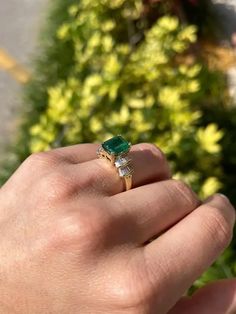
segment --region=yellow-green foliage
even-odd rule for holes
[[[59,145],[64,145],[90,141],[102,141],[116,134],[121,134],[134,143],[146,141],[157,144],[168,156],[176,175],[194,186],[203,197],[217,190],[221,186],[216,177],[216,171],[220,150],[219,140],[222,136],[222,132],[218,130],[216,125],[212,124],[204,128],[198,128],[198,122],[202,113],[191,105],[191,101],[201,88],[199,78],[202,67],[198,64],[180,64],[177,56],[184,53],[196,39],[196,28],[192,26],[182,26],[176,17],[170,16],[161,17],[150,27],[145,19],[141,0],[100,0],[96,1],[86,0],[80,0],[79,4],[71,6],[69,10],[70,20],[58,29],[58,38],[65,43],[72,43],[74,51],[73,69],[65,80],[48,89],[49,99],[46,111],[42,113],[37,124],[31,128],[31,138],[30,147],[32,152],[46,150]]]

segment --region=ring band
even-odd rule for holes
[[[131,143],[127,142],[122,136],[118,135],[106,141],[98,148],[97,153],[98,158],[103,158],[109,161],[113,165],[115,166],[120,177],[124,179],[125,183],[125,189],[126,191],[131,189],[132,187],[132,182],[133,168],[131,165],[131,161],[132,161],[128,156],[131,147]]]

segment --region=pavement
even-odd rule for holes
[[[22,102],[21,92],[23,84],[28,80],[30,73],[30,66],[32,59],[32,54],[36,51],[38,34],[41,25],[45,16],[48,0],[1,0],[0,7],[0,160],[4,152],[5,147],[12,142],[17,132],[17,122],[19,119]]]
[[[232,36],[236,31],[236,1],[234,0],[211,0],[214,6],[214,9],[223,27],[224,32],[225,40],[231,41],[232,40]]]
[[[216,14],[217,14],[220,22],[223,27],[224,34],[224,38],[222,38],[223,43],[227,45],[232,46],[235,54],[235,59],[236,57],[236,0],[212,0]],[[236,64],[234,60],[234,64],[231,65],[226,72],[226,75],[229,89],[229,93],[233,100],[234,106],[236,106]]]

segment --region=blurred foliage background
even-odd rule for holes
[[[26,87],[24,94],[25,107],[20,135],[15,146],[9,149],[9,154],[1,170],[0,176],[2,184],[20,163],[31,153],[57,147],[86,142],[100,142],[116,134],[121,134],[133,143],[142,142],[151,142],[161,147],[170,161],[175,178],[179,178],[189,183],[202,198],[218,191],[226,193],[236,205],[235,181],[236,157],[234,144],[236,129],[236,109],[227,92],[224,70],[217,65],[217,56],[210,55],[206,47],[212,46],[215,54],[217,47],[217,38],[211,9],[207,1],[168,1],[146,0],[100,0],[96,1],[82,0],[54,0],[49,12],[47,23],[42,31],[40,40],[42,48],[35,61],[35,69],[33,77]],[[236,250],[234,240],[232,245],[218,260],[195,284],[194,289],[213,279],[236,276]],[[214,67],[210,61],[215,57],[216,61]]]

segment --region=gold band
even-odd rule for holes
[[[124,177],[125,183],[125,190],[127,191],[131,189],[132,189],[132,175]]]

